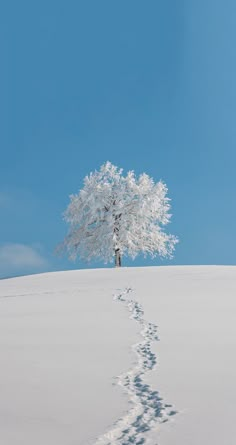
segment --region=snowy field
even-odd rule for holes
[[[177,267],[120,268],[49,273],[0,281],[0,358],[0,445],[126,445],[130,444],[171,445],[236,445],[236,267],[205,266]]]

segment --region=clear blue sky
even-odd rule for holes
[[[125,265],[174,264],[236,264],[235,220],[236,160],[236,5],[234,0],[138,1],[77,1],[43,0],[37,2],[23,0],[7,2],[0,7],[1,61],[0,84],[1,91],[0,114],[1,129],[0,136],[1,157],[0,170],[0,276],[35,271],[88,267],[80,261],[74,264],[54,257],[53,250],[56,244],[63,239],[67,229],[60,216],[68,203],[68,195],[81,189],[83,177],[108,160],[126,170],[133,169],[138,174],[144,171],[157,180],[161,178],[167,183],[172,201],[173,222],[167,229],[181,238],[172,262],[139,258],[134,262],[126,260]],[[102,263],[92,263],[89,267],[102,266]]]

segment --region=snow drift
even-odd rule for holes
[[[236,397],[235,377],[236,373],[235,345],[236,341],[236,267],[202,266],[190,267],[160,267],[88,270],[45,274],[0,281],[0,352],[1,356],[0,379],[0,443],[7,445],[52,445],[119,444],[202,445],[234,445],[236,435],[235,411]]]

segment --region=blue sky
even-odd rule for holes
[[[126,259],[125,265],[189,264],[236,264],[236,242],[235,231],[236,209],[235,201],[236,179],[235,173],[236,157],[236,54],[235,50],[236,30],[236,6],[234,0],[164,1],[72,1],[66,2],[50,0],[37,2],[23,0],[5,3],[1,8],[0,22],[1,44],[1,61],[0,84],[1,93],[0,116],[1,125],[0,202],[0,276],[49,270],[88,267],[81,261],[74,263],[53,256],[54,246],[63,239],[67,229],[60,216],[68,203],[68,196],[81,188],[84,176],[108,160],[126,171],[132,169],[138,174],[144,171],[157,180],[161,178],[167,183],[172,201],[173,218],[168,230],[181,238],[173,261],[137,259],[134,263]],[[89,267],[101,267],[103,263],[93,263]]]

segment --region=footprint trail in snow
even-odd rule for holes
[[[133,290],[127,287],[124,291],[114,296],[114,300],[124,303],[131,314],[130,318],[134,320],[141,325],[141,334],[144,340],[132,346],[138,358],[138,363],[131,369],[117,378],[119,385],[129,394],[129,400],[132,404],[132,407],[125,416],[117,421],[110,431],[97,439],[95,445],[140,445],[149,443],[146,438],[148,432],[157,428],[158,424],[165,422],[177,412],[171,409],[173,405],[164,404],[158,392],[154,390],[145,382],[143,378],[146,373],[154,369],[156,365],[156,356],[151,350],[151,343],[158,340],[157,329],[157,325],[144,320],[144,312],[142,306],[136,301],[127,297]]]

